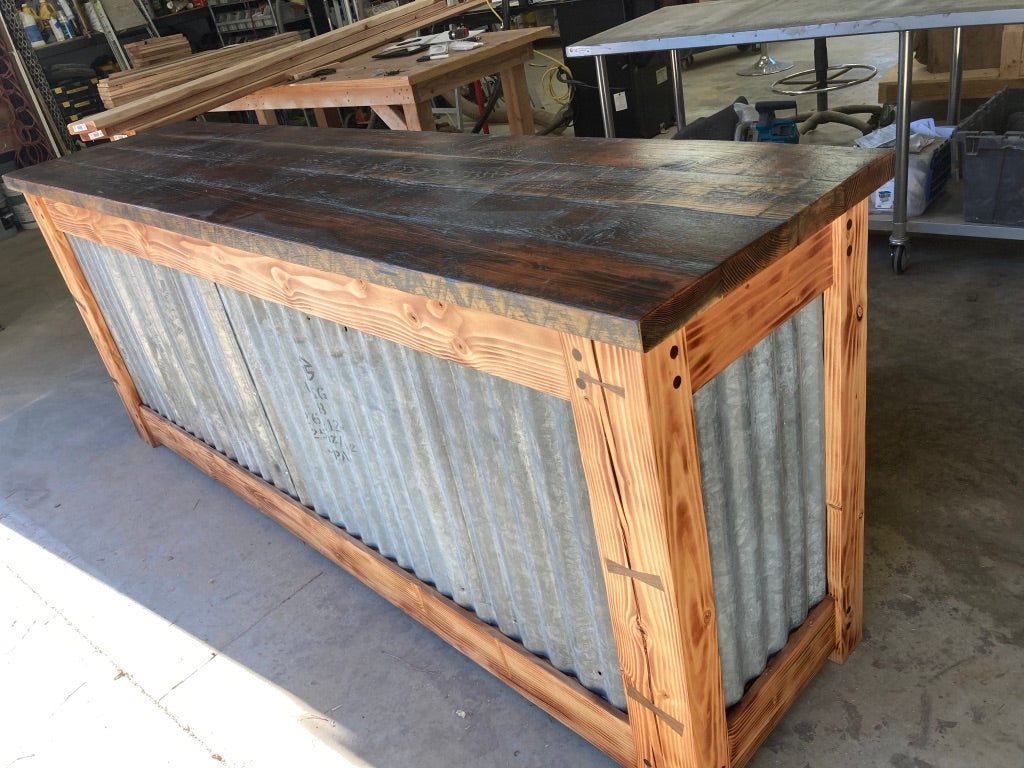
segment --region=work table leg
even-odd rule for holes
[[[510,132],[513,135],[533,135],[535,130],[532,105],[530,99],[524,64],[519,64],[513,67],[501,71],[500,73]]]
[[[566,362],[574,381],[570,396],[587,481],[635,748],[637,768],[721,768],[729,765],[723,688],[721,681],[716,622],[685,341],[681,331],[646,355],[567,334],[562,337]]]

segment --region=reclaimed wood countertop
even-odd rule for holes
[[[893,176],[890,152],[808,145],[531,137],[494,137],[451,134],[178,123],[7,175],[6,183],[15,190],[251,252],[638,350],[646,351],[708,306],[813,235]]]

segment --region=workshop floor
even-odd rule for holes
[[[30,230],[0,244],[0,471],[0,766],[197,766],[216,760],[227,766],[525,767],[612,765],[593,748],[166,449],[148,449],[136,438],[39,234]],[[978,240],[914,238],[912,269],[901,278],[891,274],[886,240],[871,239],[869,277],[868,430],[864,640],[844,667],[827,663],[750,764],[754,768],[930,768],[1023,767],[1024,758],[1024,545],[1022,470],[1024,435],[1024,265],[1018,245]],[[762,98],[731,72],[752,59],[749,54],[709,52],[686,75],[690,117],[720,108],[720,93]],[[810,43],[774,47],[774,56],[810,59]],[[850,41],[836,41],[831,50],[837,58]]]

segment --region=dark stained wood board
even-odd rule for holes
[[[476,309],[480,309],[637,350],[647,350],[715,300],[785,254],[893,175],[888,152],[813,146],[557,138],[489,138],[406,132],[320,131],[274,127],[178,123],[7,176],[15,189],[188,235]]]

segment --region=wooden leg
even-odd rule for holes
[[[565,358],[575,382],[571,397],[602,563],[638,768],[719,768],[730,765],[712,586],[684,333],[679,332],[645,355],[564,333]]]
[[[277,125],[279,124],[275,110],[254,110],[257,120],[260,125]]]
[[[41,199],[27,194],[26,199],[62,275],[77,305],[89,332],[129,416],[139,435],[150,446],[158,445],[143,418],[141,399],[91,290],[65,234],[55,226],[45,202]]]
[[[341,119],[337,108],[327,108],[317,107],[313,108],[314,116],[317,127],[331,127],[333,128],[342,127]]]
[[[391,130],[410,130],[405,118],[404,113],[400,113],[396,107],[391,105],[374,105],[372,109]]]
[[[836,647],[831,659],[843,663],[862,637],[862,606],[864,511],[866,360],[866,275],[867,202],[862,202],[832,224],[833,285],[824,292],[826,460],[827,542],[827,572],[828,592],[835,599],[836,621]]]
[[[502,87],[507,112],[509,128],[512,135],[533,135],[535,131],[532,106],[530,100],[525,71],[525,65],[521,63],[500,72]]]
[[[435,130],[432,108],[429,99],[413,104],[402,104],[405,120],[409,130],[427,131],[431,131]]]

